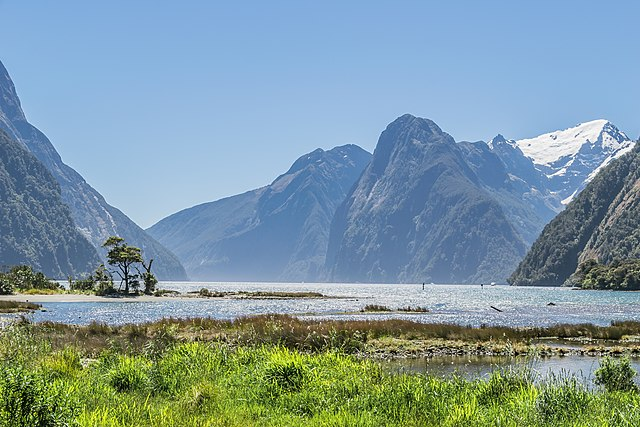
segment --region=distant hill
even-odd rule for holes
[[[568,204],[567,208],[548,224],[509,280],[515,285],[557,286],[564,283],[583,261],[593,260],[603,264],[608,264],[618,260],[640,258],[640,146],[636,145],[628,153],[613,161],[599,172],[584,189]]]
[[[103,259],[106,253],[101,246],[110,235],[122,236],[129,244],[142,248],[145,259],[154,258],[154,271],[159,278],[165,280],[184,280],[188,277],[177,257],[152,238],[118,209],[112,206],[73,169],[64,163],[52,144],[45,135],[27,121],[12,81],[5,67],[0,62],[0,127],[29,151],[49,170],[60,186],[63,201],[69,206],[73,220],[78,230],[91,242]]]
[[[203,280],[310,281],[322,278],[331,221],[335,211],[371,159],[371,154],[354,145],[347,145],[326,151],[319,149],[300,157],[287,172],[276,178],[270,185],[238,195],[186,209],[161,220],[147,231],[179,257],[192,279]]]
[[[513,186],[503,163],[484,143],[457,143],[433,122],[406,114],[392,122],[380,136],[372,161],[336,213],[332,225],[326,267],[333,281],[461,283],[504,280],[525,253],[526,244],[507,213],[507,204],[513,215],[525,215],[523,205],[515,206],[519,189]]]
[[[94,248],[86,238],[76,230],[69,209],[62,200],[60,187],[44,165],[16,141],[11,139],[8,134],[0,129],[0,219],[0,265],[5,267],[26,264],[52,278],[65,279],[70,276],[76,277],[93,271],[101,262]]]

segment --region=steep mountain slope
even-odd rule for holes
[[[192,278],[206,280],[310,281],[318,279],[324,264],[330,224],[335,211],[370,160],[372,155],[353,144],[326,151],[320,149],[299,158],[286,173],[278,177],[268,186],[239,195],[196,206],[167,217],[148,229],[149,233],[176,253]]]
[[[60,185],[64,202],[70,207],[73,220],[80,231],[94,246],[104,259],[105,252],[101,246],[108,236],[117,235],[122,237],[130,244],[142,248],[145,257],[154,259],[154,270],[159,279],[186,279],[185,270],[174,255],[151,237],[120,211],[112,206],[75,171],[64,163],[47,137],[28,122],[23,112],[12,81],[5,67],[0,62],[0,129],[4,129],[11,136],[22,144],[44,164]]]
[[[62,200],[59,185],[45,167],[19,143],[11,139],[4,131],[0,130],[0,219],[0,265],[7,266],[26,264],[52,278],[63,279],[69,276],[76,276],[93,271],[100,261],[94,247],[76,230],[68,208]]]
[[[515,285],[561,286],[577,268],[580,263],[589,259],[593,259],[602,263],[609,263],[615,259],[636,258],[640,257],[640,157],[640,146],[636,145],[630,152],[613,161],[598,173],[582,192],[577,195],[561,213],[548,224],[509,280]]]
[[[612,160],[629,151],[634,144],[624,133],[607,120],[593,120],[565,130],[548,133],[534,138],[515,141],[515,145],[527,156],[532,159],[538,169],[548,177],[549,181],[548,186],[551,191],[556,193],[564,203],[568,203],[575,195],[579,193],[601,168],[605,166]]]
[[[477,176],[481,187],[499,203],[512,225],[528,246],[532,244],[542,229],[557,213],[560,209],[560,203],[554,204],[555,198],[551,195],[542,182],[534,186],[530,182],[536,184],[535,175],[527,176],[526,162],[535,171],[531,160],[522,156],[520,168],[513,173],[509,173],[509,168],[498,154],[503,154],[496,148],[497,144],[495,137],[490,146],[482,142],[469,143],[461,142],[457,144],[462,152],[467,164]],[[520,178],[516,173],[525,178]],[[510,159],[514,160],[515,156]]]
[[[487,145],[458,144],[432,121],[406,114],[391,123],[379,138],[372,161],[336,213],[332,225],[326,264],[332,279],[338,281],[394,282],[417,282],[430,281],[446,283],[503,280],[511,267],[515,267],[525,251],[525,243],[511,224],[501,205],[484,187],[499,188],[507,185],[504,167],[497,157],[489,155]]]

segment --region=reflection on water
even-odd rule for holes
[[[545,326],[560,323],[590,323],[606,325],[619,320],[640,320],[640,292],[576,291],[565,288],[546,288],[460,285],[427,285],[423,291],[422,284],[325,284],[162,282],[159,287],[183,292],[194,291],[204,288],[214,291],[236,292],[241,291],[317,292],[338,298],[270,300],[204,299],[184,299],[176,300],[161,298],[153,302],[43,303],[47,311],[32,314],[33,320],[85,324],[95,321],[116,324],[150,321],[165,317],[208,317],[222,319],[233,319],[241,316],[271,313],[283,313],[312,318],[353,319],[376,319],[399,318],[432,323],[453,323],[465,325]],[[392,309],[408,306],[428,307],[429,313],[354,314],[368,304],[384,305]],[[499,308],[502,312],[495,311],[491,306]]]
[[[449,377],[456,375],[469,379],[488,378],[491,373],[496,370],[516,370],[523,369],[527,370],[532,374],[535,381],[543,380],[551,375],[560,376],[574,376],[586,385],[593,386],[594,371],[599,367],[599,358],[580,356],[551,357],[541,358],[494,356],[435,356],[420,358],[391,360],[382,362],[384,367],[389,371],[394,373],[398,372],[421,373],[439,377]],[[640,371],[640,358],[631,358],[631,364],[636,371]]]

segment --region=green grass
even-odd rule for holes
[[[395,356],[425,356],[439,354],[515,355],[534,354],[542,356],[556,354],[619,355],[623,354],[640,355],[640,343],[627,338],[640,335],[640,323],[632,322],[616,323],[607,327],[588,325],[560,325],[547,328],[470,327],[448,324],[427,324],[398,319],[382,320],[304,320],[286,315],[265,315],[241,318],[231,321],[206,318],[180,319],[166,319],[142,324],[111,326],[95,323],[85,326],[78,326],[47,322],[34,329],[33,333],[51,343],[54,349],[75,346],[94,356],[111,347],[130,348],[134,351],[140,351],[147,346],[168,345],[174,342],[201,341],[226,343],[231,346],[258,345],[276,345],[303,352],[338,350],[345,353],[382,357]],[[563,345],[554,345],[555,341],[570,345],[578,349],[569,349]],[[555,337],[551,342],[545,337]]]
[[[446,379],[416,374],[389,374],[377,363],[332,350],[310,353],[289,349],[279,345],[231,345],[221,342],[190,341],[184,342],[171,341],[160,335],[142,347],[114,345],[89,358],[83,348],[73,347],[55,350],[49,341],[38,338],[37,325],[22,324],[0,331],[0,422],[0,426],[40,425],[45,426],[262,426],[629,426],[640,425],[640,397],[636,390],[608,392],[604,387],[590,390],[571,377],[554,377],[535,383],[527,371],[496,371],[489,378],[470,381],[455,376]]]

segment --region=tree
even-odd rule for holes
[[[143,280],[144,288],[144,293],[148,295],[152,294],[155,290],[155,287],[158,282],[157,278],[155,276],[151,271],[151,267],[154,259],[150,259],[149,263],[147,265],[143,260],[142,263],[143,269],[145,270],[141,275]]]
[[[127,245],[123,238],[116,236],[111,236],[104,242],[103,247],[109,248],[107,255],[108,263],[116,268],[115,272],[121,279],[121,287],[124,282],[124,292],[128,294],[131,286],[136,286],[139,282],[137,281],[138,275],[133,273],[133,269],[135,269],[137,264],[143,262],[141,253],[141,249],[136,247]]]

